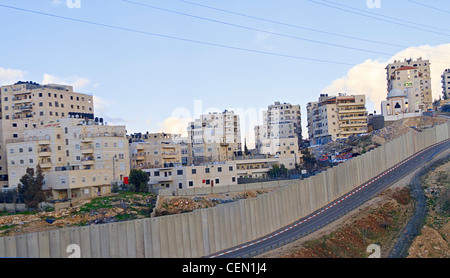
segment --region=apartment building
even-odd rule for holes
[[[366,102],[365,95],[352,95],[348,96],[341,93],[337,96],[328,96],[328,94],[321,94],[317,102],[311,102],[307,104],[308,124],[308,130],[309,138],[313,145],[319,144],[323,144],[340,139],[345,139],[351,136],[362,134],[367,132],[367,119],[368,113],[365,106]]]
[[[95,120],[72,118],[58,120],[39,128],[26,130],[21,137],[15,139],[5,146],[8,153],[8,165],[9,187],[15,188],[20,182],[21,177],[25,174],[28,167],[35,168],[39,165],[45,174],[45,189],[51,189],[55,199],[70,198],[87,198],[111,192],[110,187],[112,182],[119,182],[129,175],[130,170],[128,140],[127,141],[125,126],[109,126]]]
[[[299,148],[302,144],[301,111],[300,105],[293,105],[289,103],[284,103],[276,102],[272,105],[269,105],[268,110],[263,111],[263,125],[255,126],[255,146],[257,154],[263,154],[287,156],[297,155]]]
[[[140,169],[149,168],[159,168],[163,167],[167,164],[178,165],[182,165],[182,154],[180,141],[182,140],[180,135],[163,133],[147,133],[144,134],[136,133],[129,136],[129,143],[131,163],[131,167]]]
[[[76,117],[86,119],[94,119],[93,96],[74,92],[72,86],[54,84],[42,85],[32,82],[19,82],[13,85],[8,85],[0,87],[0,188],[8,188],[9,183],[8,170],[8,155],[6,144],[12,140],[17,140],[26,131],[42,128],[46,125],[59,119],[70,117]]]
[[[200,187],[213,187],[229,185],[237,185],[237,177],[236,162],[226,161],[194,166],[166,167],[163,168],[143,169],[150,177],[149,184],[153,186],[153,188],[170,189],[174,190],[178,189]]]
[[[445,100],[449,100],[450,98],[450,69],[446,69],[442,75],[441,74],[442,81],[443,95],[443,99]]]
[[[432,104],[433,100],[432,96],[431,79],[430,64],[429,60],[423,60],[421,57],[416,60],[408,59],[401,61],[396,60],[392,63],[387,65],[386,69],[387,73],[387,80],[388,92],[397,89],[408,95],[409,103],[409,108],[412,112],[417,113],[428,110],[428,109],[432,108]]]
[[[237,153],[242,151],[240,124],[239,116],[232,111],[225,111],[221,113],[216,112],[203,115],[198,119],[196,119],[188,125],[188,145],[190,157],[189,164],[193,164],[197,165],[201,163],[232,160]]]

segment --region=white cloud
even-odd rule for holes
[[[162,132],[176,134],[181,134],[181,136],[186,137],[187,137],[187,128],[190,121],[191,123],[194,119],[190,118],[170,117],[163,121],[165,122],[159,124],[159,131],[157,132]]]
[[[53,0],[52,2],[52,6],[53,5],[57,6],[63,3],[61,0]]]
[[[26,74],[26,72],[21,70],[13,69],[7,68],[9,69],[7,69],[0,67],[0,86],[3,85],[10,85],[15,83],[19,81],[23,81],[23,79]]]
[[[445,69],[450,67],[450,43],[437,46],[431,46],[427,45],[416,47],[410,47],[398,53],[387,60],[367,60],[360,64],[355,66],[348,71],[347,75],[334,81],[322,91],[323,93],[334,94],[338,92],[343,92],[349,94],[366,94],[369,111],[374,108],[379,114],[380,110],[381,101],[385,99],[387,94],[386,65],[396,60],[402,60],[411,58],[416,59],[421,57],[425,60],[430,60],[430,64],[433,98],[438,99],[442,92],[441,85],[441,76]]]
[[[75,76],[66,77],[62,78],[52,75],[46,73],[45,75],[44,73],[42,84],[49,84],[54,83],[64,85],[69,85],[73,86],[75,90],[86,88],[91,82],[89,79],[81,77]]]
[[[112,101],[103,99],[95,95],[93,96],[94,108],[95,113],[104,114],[106,113],[111,105],[113,105],[113,103]]]

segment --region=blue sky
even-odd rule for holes
[[[126,124],[128,132],[177,131],[184,127],[188,119],[194,117],[194,103],[201,101],[201,112],[228,109],[245,112],[241,117],[242,134],[252,141],[253,125],[262,119],[247,119],[253,111],[259,111],[276,101],[301,104],[304,134],[306,135],[306,103],[317,100],[319,93],[335,94],[339,90],[368,94],[368,110],[378,110],[380,97],[386,94],[386,81],[382,80],[386,63],[395,56],[413,55],[422,56],[439,66],[435,74],[440,76],[442,68],[450,68],[449,46],[450,30],[448,23],[450,2],[442,0],[425,1],[421,0],[380,0],[381,7],[370,8],[365,0],[281,0],[277,1],[259,0],[187,0],[190,2],[297,26],[291,27],[223,12],[176,0],[129,0],[134,2],[228,23],[227,25],[142,6],[119,0],[80,0],[81,8],[69,8],[65,0],[0,0],[0,4],[40,12],[39,14],[0,6],[1,30],[0,55],[0,86],[21,80],[73,84],[78,92],[95,94],[97,114],[116,124]],[[46,16],[43,13],[141,31],[148,34],[138,33]],[[153,33],[212,44],[269,53],[264,54],[149,35]],[[384,44],[374,43],[305,30],[300,27],[380,42]],[[343,63],[348,65],[298,59],[300,57]],[[365,78],[369,78],[362,87],[349,85]],[[436,10],[413,2],[422,3],[442,9]],[[357,8],[351,13],[343,11],[347,7]],[[440,88],[433,88],[437,97]],[[247,29],[229,25],[244,25]],[[298,57],[283,57],[278,54]],[[381,18],[386,21],[377,20],[372,17]]]

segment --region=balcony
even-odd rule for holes
[[[366,111],[366,109],[365,108],[361,108],[359,109],[339,109],[338,113],[340,114],[347,113],[365,113]]]
[[[50,157],[51,155],[51,149],[49,148],[41,148],[43,149],[39,149],[38,153],[39,157]]]
[[[140,151],[144,150],[144,146],[142,145],[136,145],[136,149],[139,151]]]
[[[344,128],[347,127],[358,127],[367,126],[367,122],[362,122],[360,123],[342,123],[341,122],[340,127]]]
[[[82,143],[89,143],[93,142],[93,137],[91,136],[84,136],[80,138]]]
[[[89,147],[85,147],[81,148],[81,153],[85,155],[86,154],[93,154],[94,152],[94,148],[90,146]]]
[[[20,110],[15,112],[16,113],[20,113],[24,111],[28,111],[32,110],[32,105],[19,105],[21,106],[16,106],[15,105],[14,110]]]
[[[43,163],[38,165],[42,168],[40,169],[48,169],[52,168],[52,164],[50,163]]]
[[[40,140],[39,139],[38,144],[42,146],[43,145],[50,145],[50,139],[42,139],[44,140]]]
[[[87,157],[83,157],[81,160],[82,165],[85,166],[90,166],[94,165],[94,160],[93,156],[85,156]]]
[[[145,156],[134,156],[132,159],[136,161],[145,161]]]

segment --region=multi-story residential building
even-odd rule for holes
[[[442,75],[441,74],[442,81],[443,95],[443,99],[445,100],[449,100],[450,98],[450,69],[446,69]]]
[[[153,188],[170,189],[174,190],[178,189],[200,187],[214,187],[228,185],[237,185],[237,171],[235,162],[227,161],[217,162],[210,164],[191,166],[167,167],[163,168],[143,169],[150,177],[149,183]]]
[[[300,105],[294,105],[287,103],[274,102],[274,104],[269,106],[267,111],[263,111],[263,125],[255,126],[255,146],[257,154],[265,154],[287,156],[292,156],[297,155],[299,148],[302,144],[301,113]]]
[[[409,109],[414,113],[425,111],[432,108],[433,99],[432,96],[431,79],[430,64],[429,60],[423,60],[421,57],[416,60],[411,59],[402,61],[395,60],[394,63],[388,64],[386,68],[387,74],[387,79],[388,93],[395,89],[399,89],[402,92],[408,95],[409,101]]]
[[[240,124],[239,116],[234,114],[234,112],[225,110],[224,112],[220,113],[215,112],[205,115],[201,115],[200,119],[195,119],[194,122],[189,123],[188,130],[188,145],[190,156],[189,164],[194,164],[196,165],[200,163],[232,160],[235,155],[242,151]]]
[[[128,141],[126,137],[125,126],[109,126],[94,120],[71,118],[57,120],[42,127],[26,130],[20,137],[10,141],[6,146],[8,165],[9,187],[15,188],[20,182],[21,177],[25,174],[28,167],[35,168],[39,165],[44,172],[45,180],[45,189],[51,189],[55,199],[68,198],[88,198],[106,193],[110,193],[111,183],[123,181],[129,174],[130,169]]]
[[[136,133],[129,136],[130,148],[131,167],[140,169],[149,168],[158,168],[165,167],[166,164],[178,165],[182,165],[182,158],[181,145],[179,142],[181,139],[180,135],[163,133],[147,133],[146,134]]]
[[[354,95],[348,96],[344,94],[340,94],[337,96],[328,96],[328,94],[321,94],[317,102],[311,102],[307,104],[308,122],[308,134],[312,144],[322,144],[339,139],[344,139],[354,135],[358,135],[367,132],[367,117],[368,113],[365,104],[366,104],[365,95]]]
[[[43,85],[31,82],[19,82],[13,85],[8,85],[0,87],[0,182],[0,188],[8,188],[9,181],[8,174],[8,155],[5,144],[11,140],[15,140],[22,136],[25,131],[41,128],[53,121],[64,118],[73,117],[78,117],[84,119],[94,119],[93,96],[74,92],[72,86],[59,85],[55,84]]]

